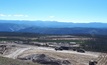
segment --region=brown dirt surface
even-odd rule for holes
[[[60,51],[44,50],[38,49],[31,49],[26,51],[17,57],[22,58],[28,55],[35,54],[45,54],[52,57],[60,59],[66,59],[70,61],[73,65],[88,65],[88,62],[91,60],[97,58],[92,56],[86,55],[85,56],[83,52],[83,56],[82,54],[78,54],[66,53],[62,53],[63,51],[60,52]]]

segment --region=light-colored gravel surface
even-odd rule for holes
[[[55,58],[62,59],[67,59],[68,60],[75,65],[88,65],[88,62],[92,59],[96,59],[100,54],[101,53],[91,52],[81,53],[74,51],[65,51],[67,50],[61,51],[56,51],[52,48],[43,47],[39,47],[27,45],[18,45],[18,46],[23,46],[21,48],[19,47],[18,48],[16,51],[12,51],[14,52],[4,56],[7,57],[15,59],[18,57],[22,57],[32,54],[45,54]]]

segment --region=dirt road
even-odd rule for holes
[[[101,54],[96,52],[85,52],[85,53],[80,53],[81,52],[71,51],[71,50],[55,51],[53,48],[39,47],[37,48],[36,49],[39,49],[39,50],[51,50],[52,52],[60,52],[60,53],[72,53],[72,54],[87,55],[88,56],[98,57]],[[34,49],[35,49],[35,48]]]
[[[12,58],[14,59],[17,59],[17,56],[21,54],[25,51],[31,49],[29,48],[21,48],[19,49],[15,50],[17,51],[12,51],[14,52],[8,55],[3,56],[5,57]]]
[[[14,52],[10,54],[5,56],[6,57],[16,59],[18,55],[22,54],[24,51],[31,49],[40,50],[45,50],[43,51],[48,50],[54,52],[67,53],[75,54],[84,55],[90,56],[97,57],[101,54],[100,53],[96,53],[92,52],[81,53],[74,51],[69,51],[65,50],[61,51],[55,51],[53,48],[41,47],[30,46],[30,45],[24,47],[24,45],[21,45],[25,48],[18,48],[16,51],[12,51]]]

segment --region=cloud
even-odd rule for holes
[[[16,14],[12,16],[19,17],[28,17],[28,15]]]
[[[20,14],[16,14],[12,16],[18,17],[22,17],[25,16]]]
[[[28,15],[24,15],[26,17],[30,17]]]
[[[18,14],[16,14],[12,16],[16,17],[30,17],[28,15]]]
[[[28,17],[28,15],[18,14],[12,14],[14,15],[8,14],[0,14],[0,17]]]
[[[49,18],[54,18],[56,16],[49,16]]]
[[[0,14],[1,17],[7,16],[4,14]]]
[[[11,17],[13,15],[8,15],[6,16]]]

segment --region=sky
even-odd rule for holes
[[[107,21],[107,0],[0,0],[0,20],[34,20],[51,21],[67,22],[82,23],[97,22],[101,22],[106,23]]]

